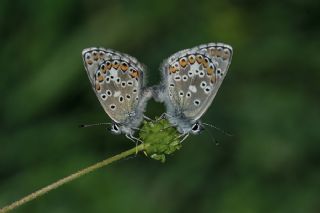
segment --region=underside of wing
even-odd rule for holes
[[[211,104],[224,78],[231,60],[232,50],[227,46],[221,50],[221,45],[215,46],[212,44],[198,46],[196,47],[178,52],[173,55],[165,62],[163,67],[164,75],[165,92],[168,98],[165,101],[169,113],[173,115],[186,117],[191,120],[198,120],[206,111]],[[209,54],[213,47],[217,49],[217,55],[212,55]],[[230,58],[219,52],[229,53]]]
[[[111,119],[118,123],[125,123],[129,117],[133,117],[138,110],[139,101],[142,95],[141,90],[143,86],[143,67],[135,58],[112,50],[99,48],[91,48],[83,51],[83,57],[86,69],[94,90],[102,106]]]

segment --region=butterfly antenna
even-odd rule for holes
[[[113,123],[96,123],[94,124],[83,124],[79,125],[79,128],[83,128],[97,126],[106,125],[110,125]]]
[[[210,139],[214,142],[217,147],[219,145],[219,141],[215,139],[215,137],[213,135],[208,129],[204,128],[204,130],[208,132],[209,134]]]
[[[213,128],[217,130],[223,134],[224,134],[230,137],[233,136],[232,134],[225,131],[217,127],[212,124],[204,123],[202,123],[202,124]]]

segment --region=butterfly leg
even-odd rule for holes
[[[137,155],[138,151],[137,146],[138,146],[138,142],[141,141],[140,139],[136,138],[133,136],[129,134],[124,135],[127,137],[125,138],[127,138],[135,143],[136,151],[135,155]]]
[[[172,116],[164,112],[165,113],[162,113],[160,117],[155,120],[158,121],[163,119],[167,119],[167,117],[173,118],[172,117]]]
[[[176,139],[178,139],[182,137],[182,139],[180,141],[181,144],[189,135],[189,133],[187,133],[179,135]]]
[[[144,115],[143,114],[144,119],[149,120],[147,121],[152,121],[153,123],[154,120]]]

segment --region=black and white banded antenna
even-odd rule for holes
[[[230,137],[234,136],[232,134],[225,131],[220,128],[217,127],[212,124],[206,123],[201,123],[204,125],[211,127],[215,129],[223,134],[228,136]]]
[[[79,125],[79,128],[84,128],[96,126],[111,125],[113,124],[108,122],[107,122],[105,123],[101,123],[87,124],[83,124]]]

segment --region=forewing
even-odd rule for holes
[[[83,51],[83,58],[86,69],[93,88],[102,106],[111,119],[118,123],[123,123],[136,112],[142,93],[143,81],[143,66],[134,58],[128,55],[117,52],[109,49],[95,48],[90,48]],[[105,56],[102,56],[96,60],[91,60],[96,52],[103,52]]]
[[[206,111],[211,104],[224,78],[231,60],[232,52],[231,47],[223,44],[218,45],[211,43],[212,44],[202,45],[176,53],[169,58],[165,63],[164,68],[166,93],[168,94],[169,109],[174,109],[176,114],[181,114],[189,119],[198,120]],[[228,57],[223,53],[229,53],[229,57]],[[215,51],[211,51],[211,48],[215,48]]]

